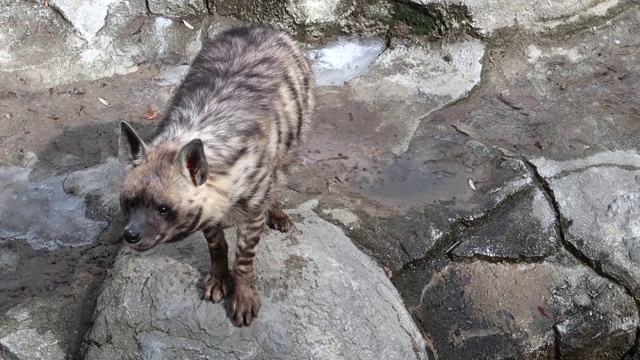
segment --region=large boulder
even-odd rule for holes
[[[206,241],[198,235],[174,244],[164,244],[144,254],[136,254],[125,248],[120,254],[97,302],[94,327],[86,338],[85,359],[113,359],[117,358],[152,359],[161,355],[165,358],[256,359],[337,359],[367,359],[378,358],[401,359],[427,359],[425,344],[418,329],[405,309],[399,295],[383,271],[365,255],[336,227],[323,220],[312,211],[315,202],[309,202],[290,212],[296,221],[296,226],[289,235],[270,230],[263,239],[256,259],[257,285],[263,303],[259,316],[250,327],[236,328],[228,317],[224,305],[201,301],[200,276],[208,270],[209,260]],[[233,233],[227,232],[231,250],[235,246]]]

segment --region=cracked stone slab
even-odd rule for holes
[[[576,159],[569,161],[558,161],[542,158],[531,159],[530,161],[536,168],[538,172],[542,177],[547,178],[557,177],[559,175],[584,169],[595,166],[612,166],[636,168],[640,169],[640,154],[633,150],[616,150],[614,151],[608,151],[597,153],[582,159]]]
[[[431,44],[427,47],[398,45],[383,52],[372,65],[367,73],[348,82],[346,86],[319,88],[315,131],[311,134],[310,143],[329,141],[334,151],[363,158],[363,165],[374,156],[388,156],[400,155],[406,151],[422,118],[431,112],[465,96],[480,83],[482,66],[481,62],[485,49],[484,45],[476,39],[464,42],[449,44]],[[327,155],[310,154],[308,159],[316,161]],[[352,141],[356,135],[359,141]]]
[[[509,1],[505,0],[463,0],[454,3],[448,0],[411,0],[411,2],[423,5],[439,5],[445,8],[464,6],[468,9],[469,17],[473,19],[473,25],[478,28],[481,34],[489,36],[499,29],[517,26],[538,32],[552,31],[560,27],[575,23],[583,22],[589,19],[606,16],[608,12],[620,4],[619,0],[576,0],[544,1],[532,2],[524,0]]]
[[[127,249],[120,254],[97,303],[94,326],[86,339],[86,359],[110,359],[134,355],[141,358],[152,358],[159,354],[173,358],[201,358],[234,359],[240,357],[263,359],[285,358],[289,359],[332,358],[364,359],[379,358],[427,359],[424,340],[405,308],[397,292],[384,273],[372,260],[358,250],[339,229],[318,217],[311,209],[318,203],[309,202],[290,212],[298,220],[290,235],[271,231],[262,239],[256,260],[257,286],[263,300],[260,314],[250,327],[236,328],[228,318],[223,305],[202,301],[199,285],[202,272],[208,271],[209,260],[206,241],[198,235],[174,244],[165,244],[145,254],[133,254]]]
[[[565,238],[578,252],[603,272],[624,284],[636,296],[640,296],[640,232],[640,170],[634,170],[603,164],[603,166],[596,166],[561,177],[549,179],[549,186],[553,193],[564,221]],[[571,168],[584,161],[566,161],[563,166]]]
[[[450,263],[427,277],[419,271],[406,273],[400,281],[411,284],[421,295],[416,299],[407,299],[412,312],[424,326],[439,358],[450,359],[471,359],[485,356],[495,359],[519,358],[534,359],[555,358],[557,343],[563,358],[584,359],[619,358],[633,346],[639,321],[634,299],[627,294],[624,288],[598,275],[586,266],[577,263],[567,254],[560,258],[540,263],[518,264],[476,262]]]
[[[452,253],[456,258],[475,259],[489,259],[495,261],[505,261],[540,260],[554,253],[556,248],[560,243],[557,231],[557,223],[554,209],[539,188],[534,187],[524,192],[520,193],[501,206],[499,210],[492,212],[488,220],[477,228],[460,237],[461,244],[454,249]]]
[[[537,219],[546,226],[553,222],[548,206],[540,196],[536,197],[530,192],[534,188],[533,175],[522,161],[515,159],[503,159],[496,150],[488,148],[478,142],[462,137],[462,143],[450,139],[441,142],[441,146],[432,147],[421,144],[425,139],[421,137],[415,140],[406,155],[389,166],[378,165],[365,175],[377,181],[356,183],[362,193],[399,210],[392,215],[371,215],[359,212],[359,226],[348,231],[349,236],[370,251],[392,269],[398,270],[410,263],[421,260],[440,249],[444,251],[457,241],[452,236],[462,224],[491,222],[494,211],[500,213],[510,211],[511,199],[526,199],[528,194],[531,202],[527,205],[519,205],[527,210],[521,217],[533,216],[533,220],[522,220],[521,224],[528,224],[533,227],[538,227]],[[548,239],[539,246],[529,248],[537,254],[547,254],[551,249],[552,239]],[[538,235],[551,236],[550,230],[536,230]],[[438,161],[428,161],[432,154],[444,157]],[[511,254],[524,249],[525,245],[513,247]],[[475,183],[476,190],[471,189],[468,182],[471,177]],[[473,251],[491,251],[491,246],[484,249],[480,246]],[[465,171],[465,167],[472,168],[472,172]],[[521,229],[513,229],[512,236]],[[505,247],[503,255],[509,256]]]
[[[149,63],[174,65],[189,62],[200,46],[202,32],[223,28],[233,22],[221,17],[205,26],[200,19],[189,20],[195,29],[188,29],[182,22],[158,17],[148,17],[145,2],[50,0],[51,7],[46,7],[41,4],[23,1],[0,7],[0,23],[10,25],[0,27],[0,42],[6,45],[0,50],[0,82],[7,91],[27,90],[38,91],[64,84],[132,73],[138,69],[141,63]]]

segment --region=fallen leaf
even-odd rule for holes
[[[550,318],[545,308],[541,306],[539,306],[537,307],[540,313],[544,316],[548,318]]]
[[[59,117],[55,116],[48,116],[49,119],[55,120],[59,120]]]
[[[185,20],[182,20],[183,24],[188,28],[192,30],[195,28],[189,23]]]
[[[145,120],[158,120],[162,118],[162,115],[154,110],[151,106],[148,106],[147,110],[144,116],[140,116],[139,118]]]
[[[7,99],[16,97],[18,95],[15,92],[11,91],[6,91],[4,94],[0,95],[0,99]]]
[[[470,177],[468,180],[468,184],[470,188],[474,191],[476,191],[476,188],[474,183],[472,179]]]
[[[383,269],[387,277],[390,279],[392,278],[393,274],[392,270],[389,267],[383,266]]]
[[[108,107],[111,107],[110,103],[106,100],[100,97],[97,97],[98,101],[102,103],[104,105]]]

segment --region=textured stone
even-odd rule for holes
[[[120,2],[117,0],[50,0],[49,4],[60,12],[87,41],[92,41],[96,35],[104,26],[109,7]]]
[[[256,359],[308,359],[335,358],[364,359],[379,358],[426,359],[425,345],[419,331],[406,311],[395,289],[383,272],[374,262],[358,250],[339,229],[318,217],[311,209],[312,203],[307,203],[291,213],[298,220],[292,233],[286,235],[271,230],[261,242],[256,262],[257,284],[263,302],[259,316],[250,327],[236,328],[227,317],[224,305],[201,301],[199,288],[200,274],[207,270],[209,262],[206,241],[199,236],[174,244],[165,244],[144,255],[132,254],[125,250],[118,258],[96,307],[95,324],[87,338],[86,359],[119,359],[125,355],[143,359],[150,359],[160,355],[172,358],[205,358],[230,359],[250,357]]]
[[[149,11],[154,14],[171,17],[178,17],[192,15],[200,15],[208,13],[207,12],[206,0],[183,0],[179,1],[163,0],[147,0]]]
[[[117,216],[120,210],[119,199],[119,192],[122,179],[124,175],[124,168],[118,160],[114,158],[108,158],[105,163],[91,168],[74,172],[68,175],[65,179],[63,186],[66,193],[86,197],[89,201],[88,208],[88,215],[103,220],[108,220]]]
[[[467,7],[470,16],[474,21],[473,25],[478,28],[485,35],[490,35],[496,30],[513,26],[517,26],[536,31],[547,31],[555,29],[560,26],[581,22],[591,18],[605,16],[608,11],[619,4],[620,0],[588,0],[584,1],[576,0],[568,0],[540,2],[531,2],[524,0],[511,1],[507,0],[465,0],[453,2],[448,0],[411,0],[411,2],[423,5],[437,5],[446,8],[463,6]],[[445,19],[449,21],[456,21],[455,17]]]
[[[559,206],[562,217],[566,220],[565,229],[565,239],[569,242],[582,254],[609,275],[625,284],[636,296],[640,296],[640,195],[639,188],[640,170],[631,170],[608,166],[594,167],[562,177],[550,180],[550,186]]]
[[[196,30],[189,29],[181,23],[162,18],[147,18],[144,2],[97,1],[89,2],[73,0],[51,0],[51,7],[45,7],[38,3],[21,1],[10,5],[0,5],[0,23],[10,25],[0,27],[0,42],[7,45],[0,50],[0,84],[12,91],[24,90],[37,91],[76,81],[91,80],[134,72],[140,63],[166,62],[168,58],[173,57],[173,62],[188,62],[194,54],[194,47],[199,48],[202,25],[200,19],[189,20]],[[210,25],[214,28],[224,26],[225,19],[218,19]]]
[[[461,244],[455,248],[452,255],[462,258],[477,258],[490,259],[496,261],[502,260],[515,261],[542,259],[553,253],[559,243],[555,213],[551,205],[539,188],[535,187],[525,192],[515,196],[490,215],[489,220],[460,238]]]
[[[450,359],[490,358],[495,359],[554,359],[557,342],[565,359],[602,359],[603,354],[607,354],[608,358],[619,358],[633,346],[639,321],[634,299],[623,288],[599,276],[586,266],[577,264],[569,258],[531,264],[495,264],[478,261],[470,263],[456,263],[448,265],[422,282],[424,286],[418,292],[422,295],[410,306],[432,340],[439,358]],[[401,276],[412,279],[403,279],[417,287],[423,277],[418,270]]]
[[[30,300],[10,310],[0,318],[0,359],[15,360],[49,359],[54,360],[62,360],[66,358],[64,346],[59,337],[51,328],[51,323],[54,317],[58,315],[58,305],[54,303],[49,303],[45,300]]]

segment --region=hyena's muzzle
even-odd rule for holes
[[[148,223],[144,209],[137,209],[130,215],[122,235],[123,240],[130,244],[133,249],[139,251],[144,251],[150,249],[160,242],[163,238],[152,225]]]

